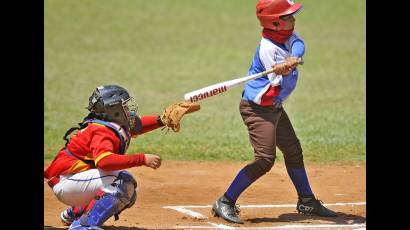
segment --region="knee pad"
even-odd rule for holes
[[[80,221],[81,225],[86,226],[100,226],[107,220],[114,215],[116,220],[118,219],[118,215],[125,209],[131,207],[135,203],[137,196],[136,190],[137,186],[137,183],[133,177],[129,173],[125,171],[121,171],[118,176],[116,180],[111,184],[102,188],[97,194],[95,199],[90,202],[87,213],[81,216]]]
[[[260,177],[267,173],[273,167],[275,159],[259,158],[261,159],[257,159],[251,163],[246,166],[245,167],[245,174],[253,181],[257,180]]]
[[[127,208],[131,207],[135,203],[137,196],[136,190],[137,186],[137,182],[136,181],[131,174],[126,171],[121,171],[118,175],[117,179],[113,181],[114,182],[110,185],[117,189],[113,190],[122,193],[119,197],[123,203],[128,203],[125,208]],[[110,193],[111,190],[108,188],[103,188],[102,191],[106,190],[107,193]]]

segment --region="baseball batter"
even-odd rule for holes
[[[129,155],[125,155],[130,142],[131,138],[164,126],[179,132],[179,122],[184,114],[199,110],[199,105],[190,103],[177,103],[169,106],[161,116],[152,115],[139,117],[133,99],[125,88],[115,85],[98,86],[90,97],[88,107],[89,113],[78,126],[68,130],[64,137],[66,144],[58,153],[44,173],[44,175],[58,200],[70,207],[60,214],[61,221],[66,225],[70,225],[69,229],[78,230],[94,229],[98,230],[103,223],[113,215],[118,220],[118,215],[125,209],[134,205],[137,197],[137,181],[131,174],[124,169],[141,166],[146,166],[157,170],[161,165],[161,159],[159,155],[141,153]],[[68,137],[74,130],[79,130],[69,138]]]
[[[244,87],[239,109],[244,123],[247,127],[251,144],[254,149],[254,160],[239,171],[237,175],[227,190],[213,205],[212,210],[215,216],[219,216],[230,222],[237,223],[244,223],[238,216],[239,212],[236,202],[241,193],[259,178],[268,172],[273,167],[276,156],[276,146],[283,152],[288,174],[292,181],[298,194],[297,211],[306,214],[312,214],[325,217],[335,217],[337,214],[323,206],[320,201],[314,195],[310,186],[304,164],[301,145],[287,114],[284,109],[283,103],[295,89],[299,71],[295,68],[286,69],[280,74],[275,73],[247,82]],[[248,74],[249,75],[265,71],[274,65],[285,62],[291,58],[302,58],[306,47],[301,37],[294,31],[295,21],[294,15],[302,10],[302,5],[289,0],[259,0],[256,5],[256,15],[262,27],[262,38],[254,56]]]

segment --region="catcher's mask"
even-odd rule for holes
[[[89,104],[87,108],[90,112],[95,114],[100,117],[104,120],[116,123],[120,125],[133,133],[137,133],[141,130],[142,126],[140,118],[137,112],[138,107],[135,103],[133,99],[129,94],[127,90],[119,86],[115,85],[106,85],[97,87],[92,94],[89,99]]]
[[[303,7],[300,3],[294,3],[293,0],[259,0],[256,5],[256,14],[259,21],[262,27],[276,31],[283,30],[285,22],[279,19],[285,16],[297,14]]]

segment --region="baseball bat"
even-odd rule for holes
[[[184,96],[184,100],[187,101],[194,102],[208,98],[222,93],[227,91],[232,88],[247,81],[256,79],[267,75],[274,72],[274,68],[255,74],[231,80],[226,81],[208,86],[191,92],[185,94]],[[303,64],[303,60],[301,59],[296,60],[299,64]],[[277,82],[273,84],[280,84]]]

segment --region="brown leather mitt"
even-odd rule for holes
[[[303,62],[302,58],[293,57],[289,57],[285,59],[283,63],[277,64],[272,66],[272,68],[273,72],[277,75],[283,75],[283,76],[287,75],[299,64],[303,64]]]
[[[161,121],[168,129],[168,130],[171,129],[175,132],[179,132],[180,128],[180,124],[182,117],[186,114],[194,112],[200,110],[200,106],[198,103],[194,102],[188,102],[182,101],[184,102],[178,102],[174,103],[167,107],[163,113],[160,117]]]

